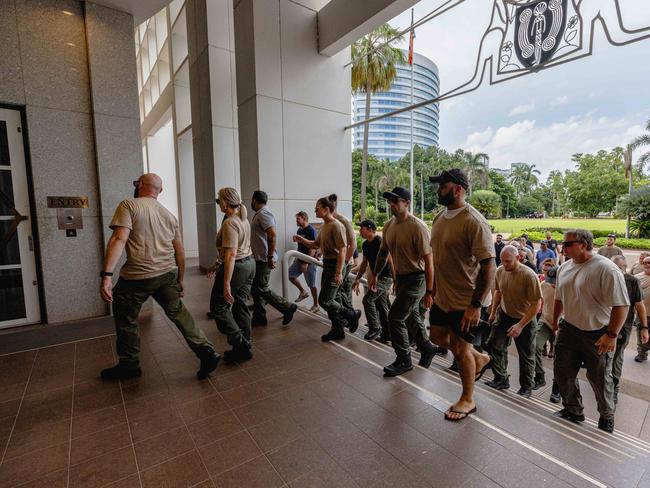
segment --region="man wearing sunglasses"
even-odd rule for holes
[[[584,421],[583,407],[577,377],[582,363],[586,366],[588,377],[596,398],[600,416],[598,428],[607,432],[613,432],[615,408],[612,372],[612,361],[618,335],[627,317],[629,302],[624,276],[613,262],[601,255],[593,254],[593,235],[587,230],[578,229],[565,232],[562,247],[567,260],[558,271],[552,327],[555,332],[559,329],[555,352],[554,372],[563,402],[564,408],[554,415],[576,422]],[[559,318],[563,313],[564,317],[559,325]]]
[[[204,333],[196,324],[181,299],[184,295],[183,281],[185,266],[184,250],[176,217],[157,201],[157,197],[162,191],[162,180],[157,174],[147,173],[134,182],[134,197],[123,200],[117,208],[110,224],[113,233],[108,243],[101,275],[100,293],[103,300],[112,304],[116,330],[116,350],[119,360],[118,365],[103,370],[100,375],[105,379],[123,379],[141,376],[139,357],[140,345],[137,318],[143,303],[151,296],[163,309],[166,315],[179,329],[189,346],[202,362],[196,377],[203,379],[216,369],[219,359]],[[112,285],[112,277],[123,250],[126,250],[126,261],[120,271],[120,277],[114,289]]]

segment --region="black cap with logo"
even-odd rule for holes
[[[364,227],[374,231],[378,230],[377,229],[375,222],[369,219],[366,219],[358,223],[359,228]]]
[[[402,187],[396,187],[391,191],[387,191],[383,193],[383,197],[389,200],[396,199],[400,199],[408,201],[411,201],[411,195],[409,191]]]
[[[466,176],[463,171],[457,168],[442,171],[439,175],[435,176],[430,176],[429,180],[434,183],[443,184],[450,182],[460,185],[467,190],[469,187],[469,182]]]

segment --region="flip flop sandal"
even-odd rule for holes
[[[482,369],[476,374],[475,378],[475,382],[478,382],[482,377],[487,370],[491,366],[492,362],[492,361],[491,357],[490,359]]]
[[[477,412],[477,408],[475,406],[473,409],[467,412],[463,412],[454,410],[450,408],[444,415],[446,420],[455,422],[463,420],[469,416],[470,415]],[[459,414],[462,416],[458,418],[452,418],[447,414],[451,414],[449,413]]]

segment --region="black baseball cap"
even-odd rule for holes
[[[396,187],[391,191],[387,191],[383,193],[383,197],[389,200],[396,199],[400,199],[408,201],[411,201],[411,195],[409,191],[402,187]]]
[[[439,175],[435,176],[430,176],[429,180],[434,183],[443,184],[450,182],[460,185],[465,189],[469,189],[469,182],[466,175],[461,169],[457,168],[442,171]]]
[[[357,224],[360,227],[365,227],[371,230],[376,231],[377,229],[375,222],[369,219],[366,219]]]
[[[611,238],[616,238],[616,234],[612,233],[611,233],[606,237]]]

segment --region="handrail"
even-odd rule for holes
[[[295,257],[299,258],[300,260],[317,266],[323,268],[323,262],[313,257],[300,252],[296,250],[287,250],[282,257],[282,276],[283,296],[288,299],[290,285],[288,273],[290,258]],[[361,284],[367,285],[367,280],[363,276],[360,280]],[[356,279],[356,274],[350,273],[349,275]]]

